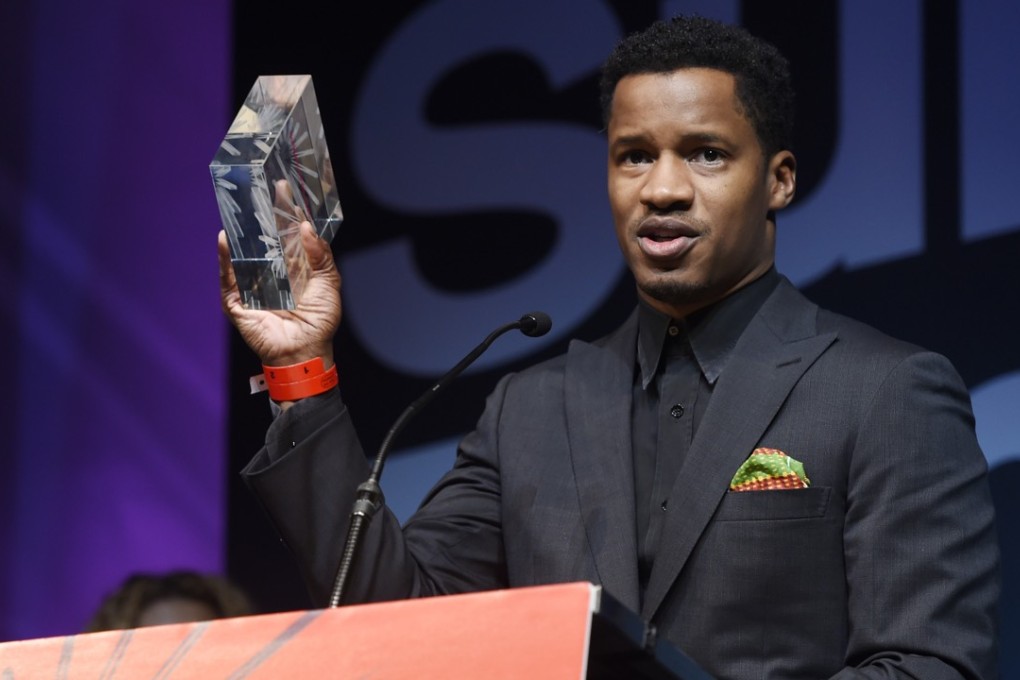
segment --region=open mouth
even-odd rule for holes
[[[659,234],[639,237],[638,241],[643,252],[650,257],[658,259],[673,258],[679,257],[693,246],[698,237],[675,235],[670,236]]]
[[[690,249],[699,237],[699,233],[688,225],[676,220],[655,219],[647,221],[640,226],[637,232],[637,238],[640,248],[647,256],[657,259],[678,257]]]

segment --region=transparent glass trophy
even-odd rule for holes
[[[343,219],[329,154],[311,77],[307,75],[259,76],[209,165],[223,226],[227,235],[233,267],[243,303],[247,308],[287,310],[296,308],[309,275],[309,266],[298,234],[301,221],[310,221],[321,238],[331,241]]]

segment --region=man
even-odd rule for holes
[[[774,48],[737,29],[699,18],[661,22],[619,44],[603,68],[603,103],[607,121],[609,196],[620,246],[638,287],[640,306],[622,328],[595,343],[573,342],[567,354],[499,381],[477,426],[460,444],[457,462],[403,529],[388,512],[376,516],[364,538],[360,562],[348,591],[352,602],[580,580],[599,583],[712,673],[722,678],[994,678],[997,553],[984,459],[976,443],[966,390],[947,360],[816,307],[774,270],[775,214],[793,200],[797,165],[789,148],[792,95],[786,63]],[[300,561],[312,591],[324,600],[329,592],[356,486],[369,472],[346,409],[335,389],[279,406],[283,411],[244,475]],[[282,367],[322,357],[326,368],[333,364],[331,339],[340,320],[339,281],[328,249],[305,229],[305,242],[315,274],[297,315],[277,315],[241,309],[221,236],[224,308],[265,365]]]

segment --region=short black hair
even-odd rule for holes
[[[630,35],[618,43],[603,65],[600,87],[600,100],[604,124],[608,126],[615,89],[620,80],[628,75],[666,73],[684,68],[711,68],[730,73],[735,79],[737,97],[754,129],[767,159],[779,150],[792,149],[794,94],[787,60],[772,44],[749,33],[745,29],[698,16],[678,16],[671,19],[658,21],[642,31]]]

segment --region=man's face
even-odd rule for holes
[[[619,243],[643,298],[655,308],[674,317],[682,317],[724,297],[763,274],[774,262],[775,224],[767,218],[767,212],[785,207],[792,199],[795,186],[795,160],[787,150],[765,159],[754,129],[740,109],[733,76],[715,69],[691,68],[665,73],[632,75],[621,79],[615,90],[608,130],[608,191]]]

